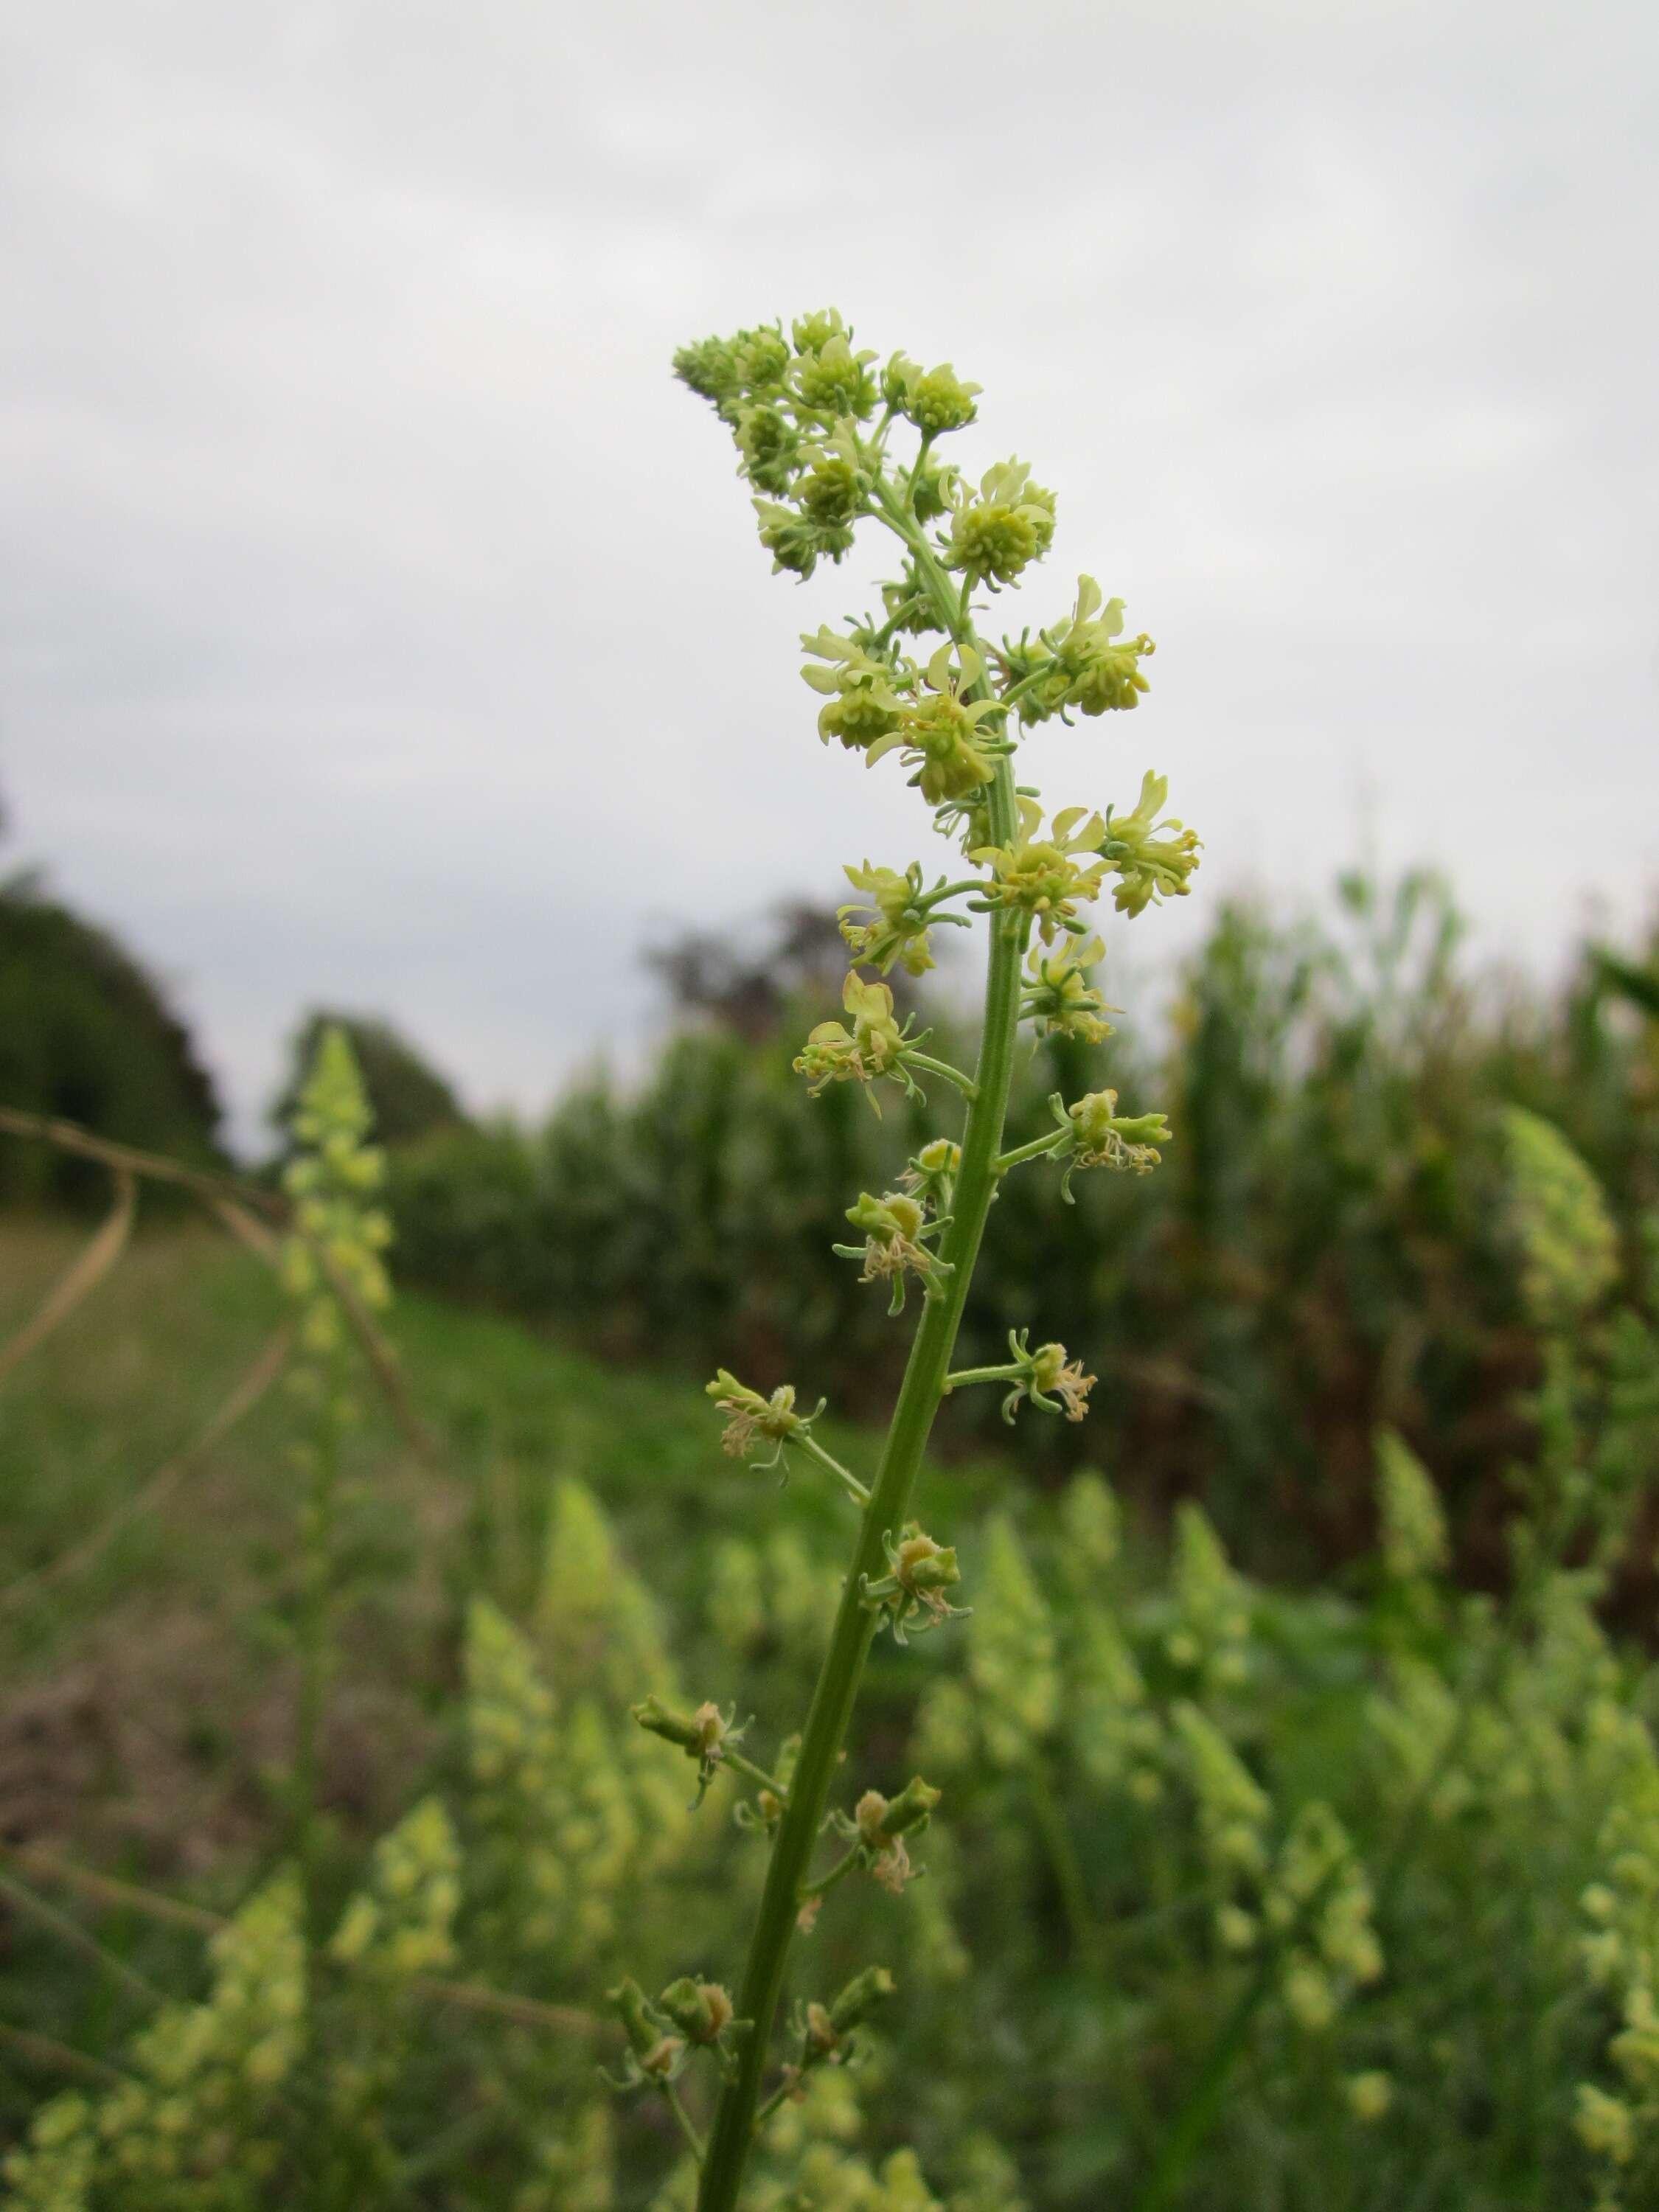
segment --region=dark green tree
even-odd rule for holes
[[[24,871],[0,883],[0,1105],[72,1121],[101,1135],[187,1160],[210,1164],[221,1157],[216,1134],[222,1114],[211,1079],[198,1059],[189,1034],[156,983],[112,936],[48,895],[38,873]],[[95,1202],[106,1181],[101,1170],[22,1138],[0,1137],[0,1203]]]

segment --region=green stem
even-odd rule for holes
[[[702,2142],[683,2103],[677,2087],[672,2084],[664,2084],[664,2096],[696,2161],[701,2165],[706,2154]]]
[[[801,1893],[803,1902],[824,1896],[854,1868],[859,1859],[859,1849],[855,1846],[831,1868],[828,1873],[804,1888]]]
[[[1100,1948],[1100,1930],[1089,1899],[1086,1881],[1061,1802],[1054,1789],[1046,1762],[1039,1759],[1030,1773],[1030,1798],[1050,1858],[1074,1949],[1084,1966],[1096,1964]]]
[[[985,878],[975,878],[958,881],[941,887],[933,892],[926,895],[916,903],[924,910],[929,911],[954,896],[982,892],[985,887]]]
[[[1000,1156],[995,1164],[998,1175],[1005,1174],[1016,1165],[1052,1152],[1070,1141],[1074,1133],[1069,1129],[1057,1129]]]
[[[738,2000],[738,2014],[755,2024],[718,2106],[697,2199],[698,2212],[733,2212],[755,2133],[760,2088],[800,1899],[877,1621],[862,1601],[860,1577],[877,1582],[888,1571],[882,1538],[901,1528],[944,1387],[996,1179],[995,1167],[1014,1063],[1023,945],[1018,915],[1006,911],[993,917],[975,1094],[969,1102],[951,1219],[941,1254],[952,1268],[939,1297],[926,1300],[804,1731],[786,1808],[778,1826]],[[917,529],[888,495],[883,508],[891,526],[907,540],[937,611],[959,641],[974,642],[949,582]],[[1013,837],[1017,817],[1012,765],[1000,759],[988,794],[992,830],[998,842]]]
[[[798,1431],[787,1440],[791,1447],[800,1451],[837,1479],[860,1506],[867,1504],[870,1492],[864,1484],[808,1435]]]
[[[787,1795],[787,1786],[744,1754],[727,1745],[721,1747],[720,1763],[745,1776],[758,1786],[769,1791],[781,1802]]]
[[[758,2135],[767,2123],[790,2098],[798,2086],[797,2082],[787,2078],[781,2085],[757,2109],[754,2123],[755,2132]]]
[[[906,1048],[902,1055],[906,1064],[934,1074],[951,1083],[971,1103],[978,1094],[978,1085],[975,1081],[949,1064],[913,1048]]]
[[[295,1845],[301,1866],[308,1929],[317,1938],[323,1840],[319,1816],[321,1733],[329,1685],[332,1564],[341,1444],[339,1408],[341,1380],[337,1352],[331,1358],[321,1378],[323,1397],[317,1424],[312,1479],[301,1512],[301,1589],[298,1638],[300,1666],[291,1814]]]
[[[1133,2212],[1158,2212],[1173,2201],[1188,2169],[1218,2116],[1233,2069],[1246,2049],[1255,2018],[1273,1991],[1279,1964],[1315,1921],[1348,1862],[1341,1858],[1331,1866],[1301,1905],[1291,1923],[1265,1946],[1235,2003],[1218,2027],[1198,2073],[1159,2148],[1150,2178],[1134,2201]]]
[[[1158,2212],[1172,2200],[1191,2160],[1213,2124],[1235,2063],[1246,2044],[1255,2017],[1273,1987],[1274,1954],[1262,1958],[1218,2031],[1203,2064],[1158,2152],[1151,2176],[1134,2203],[1133,2212]]]
[[[1019,1380],[1023,1378],[1027,1370],[1019,1365],[1011,1364],[1003,1365],[985,1367],[953,1372],[947,1376],[945,1388],[947,1393],[972,1384]]]

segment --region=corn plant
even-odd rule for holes
[[[901,1316],[914,1286],[922,1307],[884,1446],[868,1484],[824,1449],[792,1384],[762,1394],[722,1369],[710,1386],[732,1455],[804,1467],[837,1487],[859,1517],[830,1642],[799,1735],[762,1765],[732,1710],[712,1699],[689,1713],[648,1698],[636,1717],[696,1762],[700,1797],[720,1775],[737,1775],[749,1794],[741,1811],[770,1849],[764,1887],[735,2000],[721,1984],[683,1979],[651,2001],[630,1981],[614,1994],[629,2044],[626,2075],[670,2102],[700,2164],[699,2212],[732,2212],[759,2126],[818,2068],[846,2062],[864,2019],[893,1989],[879,1966],[797,2012],[777,2087],[763,2099],[790,1948],[844,1880],[861,1874],[901,1891],[939,1794],[918,1775],[890,1798],[871,1787],[831,1814],[830,1802],[869,1649],[883,1629],[901,1643],[960,1613],[957,1552],[909,1519],[910,1494],[937,1411],[949,1392],[994,1386],[1011,1423],[1023,1407],[1080,1422],[1094,1379],[1062,1345],[1012,1331],[1006,1359],[952,1373],[951,1358],[988,1214],[1006,1176],[1041,1162],[1060,1171],[1065,1193],[1079,1170],[1150,1171],[1169,1133],[1158,1112],[1121,1113],[1114,1091],[1052,1099],[1052,1127],[1009,1151],[1003,1135],[1019,1030],[1094,1041],[1108,1033],[1090,912],[1113,880],[1116,908],[1127,916],[1187,888],[1199,854],[1195,834],[1163,815],[1167,782],[1149,771],[1130,811],[1070,804],[1050,816],[1017,767],[1023,738],[1037,725],[1137,707],[1152,641],[1125,633],[1123,604],[1083,575],[1070,611],[995,643],[982,632],[990,602],[1049,551],[1056,500],[1018,459],[997,462],[973,482],[943,456],[941,443],[975,421],[980,386],[896,353],[880,370],[833,310],[684,348],[675,370],[731,429],[774,568],[804,579],[849,551],[862,525],[896,540],[897,564],[874,615],[802,637],[821,737],[875,767],[896,762],[968,872],[863,863],[845,869],[857,897],[839,915],[849,956],[842,1016],[813,1028],[794,1066],[815,1092],[855,1085],[878,1114],[884,1088],[923,1105],[933,1085],[960,1096],[963,1120],[920,1146],[893,1189],[860,1192],[846,1212],[854,1237],[835,1247]],[[931,968],[934,931],[987,917],[982,1023],[972,1073],[927,1050],[931,1035],[898,1019],[886,975]],[[722,2082],[706,2151],[678,2095],[678,2076],[706,2053]],[[826,1815],[842,1848],[815,1871]]]

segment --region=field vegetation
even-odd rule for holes
[[[270,1170],[231,1176],[189,1042],[131,963],[25,881],[0,888],[0,1000],[32,1025],[0,1049],[0,2203],[13,2212],[1638,2212],[1659,2203],[1659,1770],[1650,1632],[1659,1396],[1659,991],[1651,965],[1595,950],[1555,999],[1472,988],[1442,888],[1348,879],[1329,927],[1224,904],[1157,1024],[1109,1023],[1100,911],[1127,921],[1190,890],[1202,848],[1147,768],[1134,805],[1039,803],[1034,732],[1139,708],[1154,645],[1086,574],[1042,628],[992,629],[1054,538],[1056,499],[1015,459],[965,475],[939,445],[976,422],[979,386],[864,349],[831,310],[682,349],[675,371],[730,431],[774,567],[804,577],[880,532],[894,564],[876,612],[802,638],[822,740],[910,781],[947,866],[849,864],[828,1008],[809,921],[757,972],[706,939],[662,954],[680,1018],[641,1085],[580,1084],[539,1133],[469,1122],[453,1089],[382,1022],[317,1013],[302,1026]],[[937,936],[977,916],[984,1002],[975,1027],[927,995]]]

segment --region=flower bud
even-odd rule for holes
[[[926,371],[900,351],[890,358],[882,375],[882,397],[886,404],[906,417],[929,439],[967,426],[975,419],[975,400],[983,387],[957,378],[950,363]]]
[[[830,2008],[830,2021],[839,2035],[864,2023],[878,2005],[896,1994],[896,1985],[891,1973],[884,1967],[872,1966],[846,1984]]]
[[[607,2000],[617,2012],[628,2039],[629,2057],[636,2078],[659,2082],[672,2081],[686,2049],[683,2039],[667,2033],[637,1984],[630,1978],[607,1993]]]
[[[658,2001],[659,2008],[691,2043],[706,2045],[715,2044],[733,2019],[734,2008],[729,1994],[720,1985],[697,1982],[688,1977],[681,1977],[663,1990]]]

